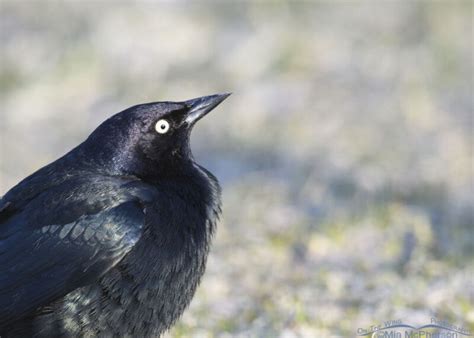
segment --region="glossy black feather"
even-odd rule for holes
[[[220,188],[214,176],[194,162],[189,147],[189,135],[194,122],[222,101],[228,95],[217,95],[179,103],[165,102],[135,106],[116,115],[104,123],[83,143],[61,158],[22,181],[0,200],[0,337],[25,336],[53,337],[58,336],[135,336],[146,337],[159,335],[176,321],[189,303],[204,271],[211,238],[220,209]],[[169,121],[170,129],[165,136],[154,131],[155,122],[162,119]]]

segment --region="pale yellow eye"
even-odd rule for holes
[[[163,134],[167,133],[170,127],[168,120],[162,119],[158,121],[155,126],[155,129],[158,133]]]

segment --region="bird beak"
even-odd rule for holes
[[[232,93],[224,93],[222,94],[218,94],[196,98],[184,102],[189,109],[184,120],[188,125],[192,125],[212,110],[228,97]]]

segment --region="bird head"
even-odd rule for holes
[[[131,107],[111,117],[98,127],[83,144],[83,148],[90,163],[103,168],[116,174],[128,174],[143,177],[151,177],[159,175],[173,175],[192,160],[192,156],[189,143],[190,133],[195,123],[212,110],[231,94],[226,93],[201,97],[181,102],[158,102],[142,104]]]

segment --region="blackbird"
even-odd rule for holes
[[[129,337],[156,337],[171,327],[189,304],[204,272],[210,244],[221,209],[219,182],[210,172],[195,162],[190,149],[190,133],[195,123],[230,95],[226,93],[202,97],[182,102],[157,102],[137,105],[120,112],[104,122],[82,143],[62,157],[37,171],[7,192],[0,201],[0,337],[76,337],[80,336]]]

